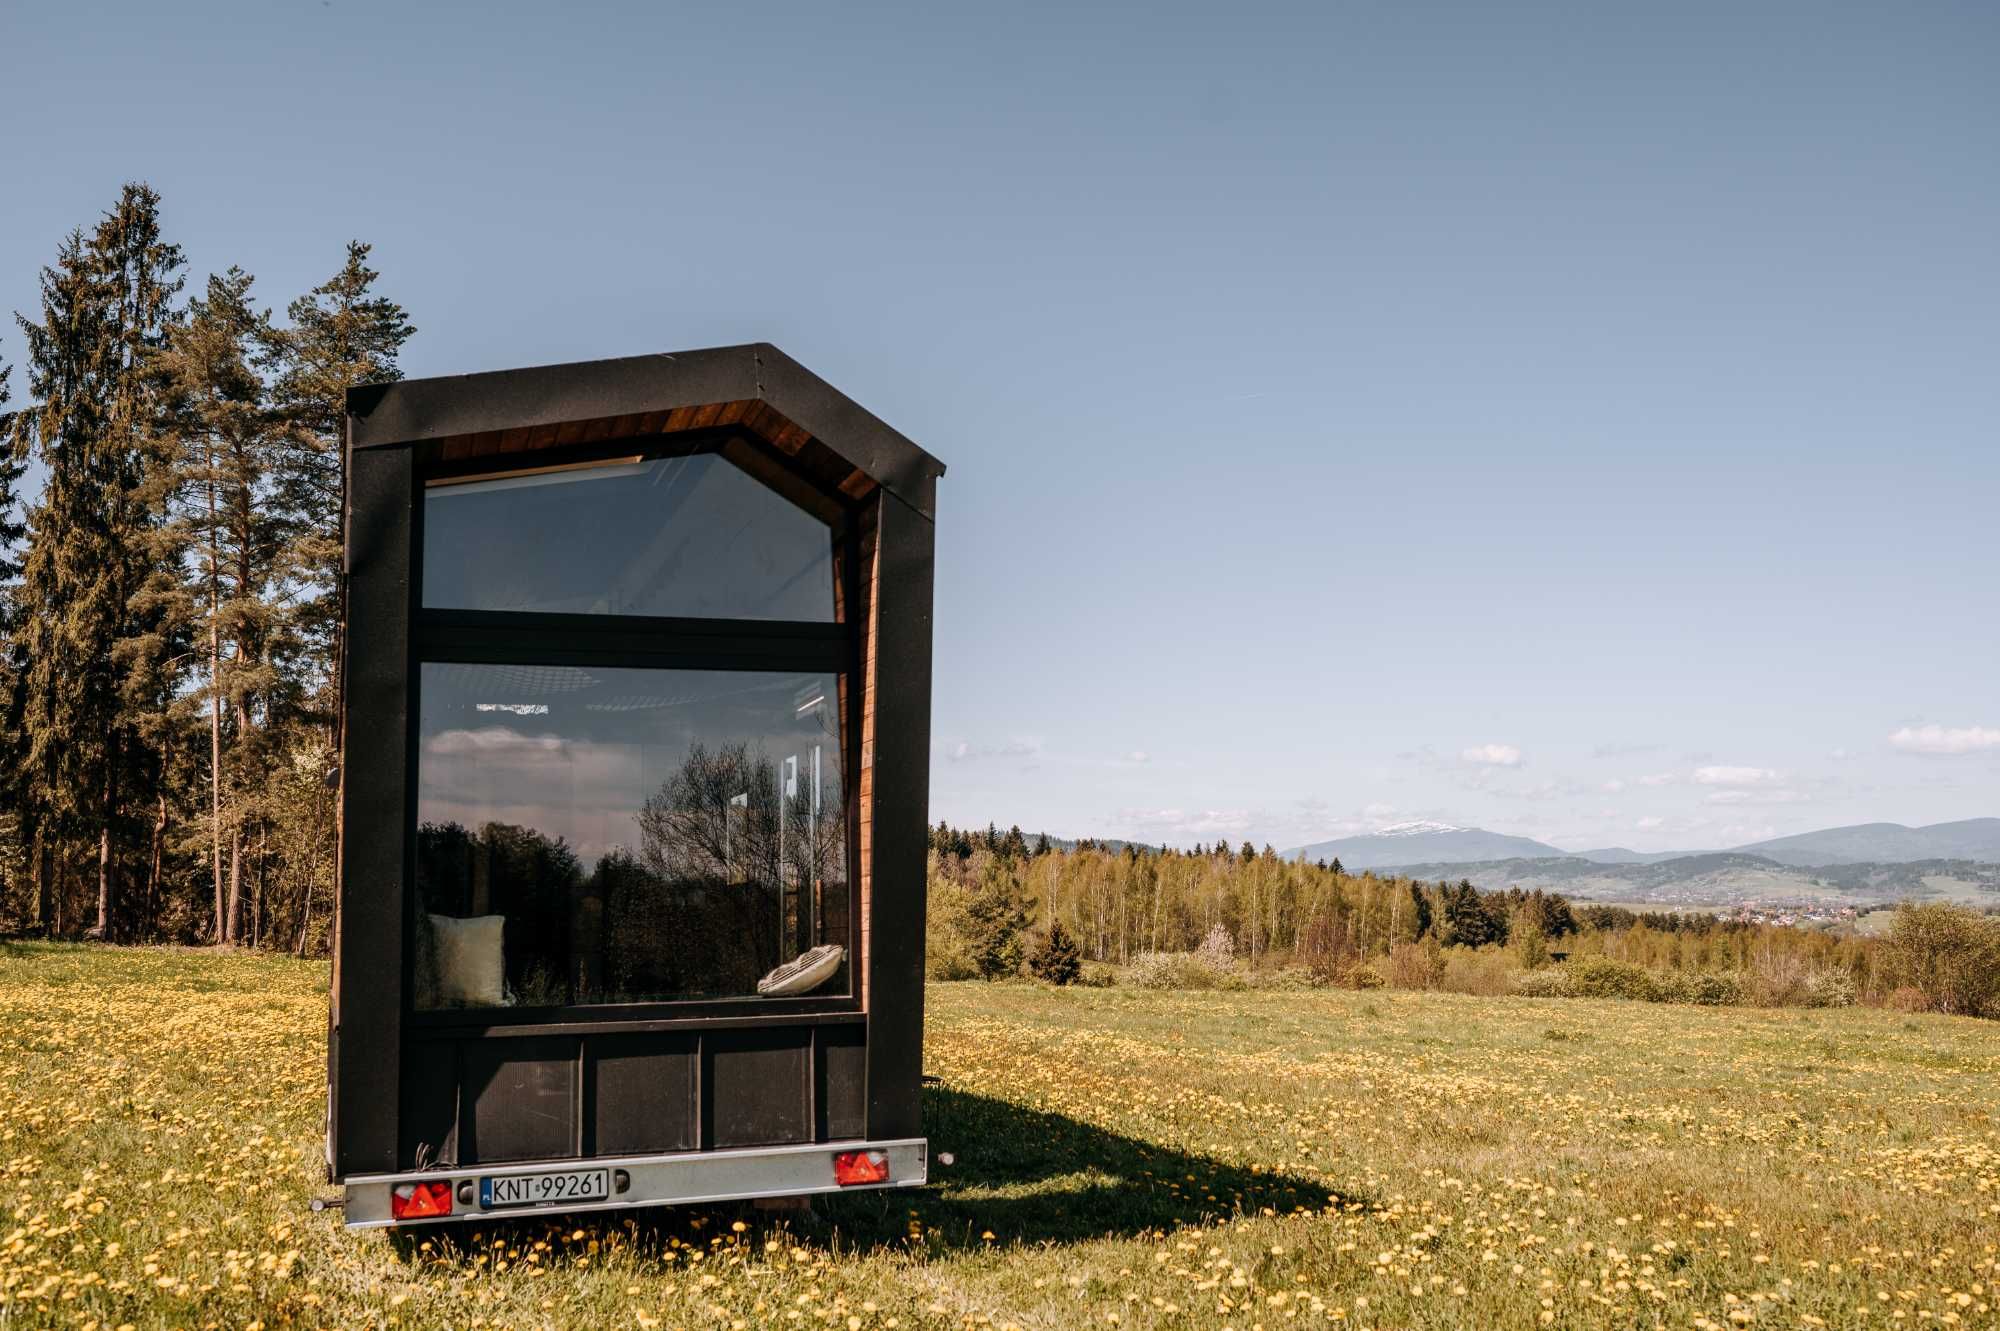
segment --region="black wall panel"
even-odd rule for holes
[[[866,1135],[866,1045],[864,1028],[857,1026],[831,1026],[819,1028],[816,1034],[815,1083],[816,1129],[820,1140],[856,1138]]]
[[[470,1161],[523,1161],[570,1157],[578,1154],[578,1042],[572,1038],[473,1041],[464,1045],[464,1149]]]
[[[586,1120],[591,1130],[585,1153],[601,1155],[644,1154],[695,1149],[698,1144],[698,1040],[690,1034],[591,1036],[586,1041]]]
[[[703,1144],[710,1147],[752,1146],[812,1141],[813,1118],[810,1103],[811,1028],[720,1031],[703,1038],[703,1118],[707,1139]]]
[[[412,1046],[404,1062],[401,1081],[402,1100],[398,1154],[400,1168],[415,1168],[420,1160],[426,1164],[451,1165],[459,1161],[458,1131],[460,1070],[458,1046],[450,1043],[426,1043]]]

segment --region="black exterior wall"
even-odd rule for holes
[[[330,1060],[330,1158],[335,1176],[395,1168],[404,971],[403,911],[410,861],[409,728],[412,522],[415,488],[410,449],[397,447],[350,456],[346,554],[347,616],[340,839],[341,882],[336,917]]]
[[[918,1135],[930,702],[934,485],[943,465],[767,345],[367,387],[350,394],[341,854],[329,1060],[329,1168],[334,1179],[424,1167]],[[862,979],[853,997],[442,1014],[409,1010],[406,922],[413,869],[415,704],[420,659],[504,659],[529,639],[546,642],[551,659],[782,667],[816,661],[861,681],[864,649],[876,662],[872,690],[852,689],[850,772],[872,771],[867,827],[850,852],[867,855]],[[874,582],[857,597],[871,612],[848,628],[807,630],[720,621],[636,620],[615,625],[562,624],[563,617],[426,612],[418,604],[423,477],[472,465],[449,451],[505,431],[548,430],[549,450],[587,448],[563,423],[575,419],[694,419],[707,430],[712,402],[767,404],[792,428],[774,449],[833,457],[854,470],[835,495],[874,536]],[[533,445],[507,448],[494,467],[533,465]],[[872,707],[873,743],[862,746],[862,706]]]
[[[871,1137],[921,1136],[920,1094],[931,693],[934,534],[932,522],[892,496],[884,496],[879,514],[876,607],[876,706],[873,748],[874,798],[872,933],[868,959],[871,1009],[867,1055],[868,1126]]]

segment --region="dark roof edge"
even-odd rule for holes
[[[365,385],[349,390],[346,401],[350,448],[381,447],[483,432],[650,412],[729,401],[761,400],[928,517],[934,517],[934,482],[946,465],[769,343],[752,344]]]

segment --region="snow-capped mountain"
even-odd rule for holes
[[[1373,835],[1385,837],[1399,837],[1464,831],[1468,829],[1442,822],[1423,820],[1413,820],[1394,824],[1380,828]]]

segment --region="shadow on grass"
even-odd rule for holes
[[[555,1233],[583,1232],[585,1242],[617,1232],[644,1252],[731,1241],[735,1221],[746,1223],[743,1240],[761,1243],[766,1231],[785,1230],[814,1243],[859,1253],[887,1248],[945,1253],[1005,1244],[1033,1245],[1135,1235],[1214,1223],[1238,1214],[1285,1213],[1362,1200],[1301,1176],[1249,1169],[1120,1134],[1067,1117],[957,1090],[929,1086],[923,1093],[926,1134],[933,1154],[928,1188],[821,1195],[810,1215],[760,1211],[748,1205],[661,1207],[634,1212],[519,1215],[466,1224],[390,1232],[397,1252],[412,1256],[428,1241],[431,1259],[453,1264],[501,1239],[518,1248]],[[949,1153],[955,1163],[941,1166],[936,1157]]]

